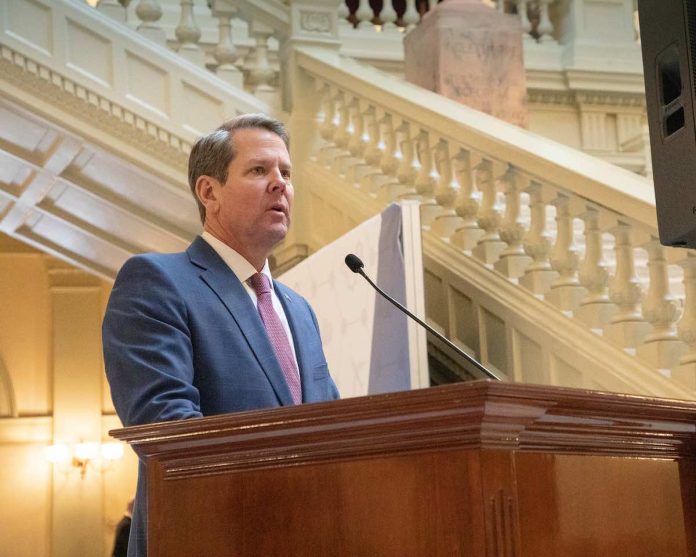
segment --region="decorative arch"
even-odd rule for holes
[[[12,380],[1,356],[0,358],[0,417],[9,417],[16,416],[16,410],[15,395]]]

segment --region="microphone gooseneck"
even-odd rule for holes
[[[369,278],[363,270],[364,265],[360,258],[353,254],[348,254],[345,258],[345,263],[352,272],[362,275],[369,284],[381,295],[387,300],[447,345],[488,377],[495,380],[502,380],[497,375],[488,369],[474,358],[465,352],[436,330],[413,314],[400,303],[386,293]]]

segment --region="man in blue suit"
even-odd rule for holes
[[[286,236],[290,224],[293,196],[287,133],[282,123],[262,115],[244,115],[231,120],[195,144],[189,159],[189,183],[201,213],[203,232],[184,253],[137,255],[126,262],[115,281],[103,324],[105,365],[116,410],[126,426],[338,398],[338,392],[328,372],[315,315],[305,299],[281,284],[271,280],[267,259],[272,249]],[[145,467],[141,462],[128,557],[146,557],[146,504]],[[270,295],[253,287],[270,283]]]

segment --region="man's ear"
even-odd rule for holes
[[[215,186],[220,184],[215,178],[205,175],[201,175],[197,180],[195,188],[196,195],[199,200],[206,208],[206,215],[210,212],[215,212],[218,200],[217,198]]]

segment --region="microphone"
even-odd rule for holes
[[[359,274],[381,295],[387,300],[447,345],[488,377],[495,380],[502,380],[498,376],[484,366],[474,358],[462,350],[443,335],[413,314],[406,308],[392,297],[387,294],[368,277],[363,270],[364,265],[360,258],[353,254],[348,254],[345,258],[345,263],[352,272]]]

